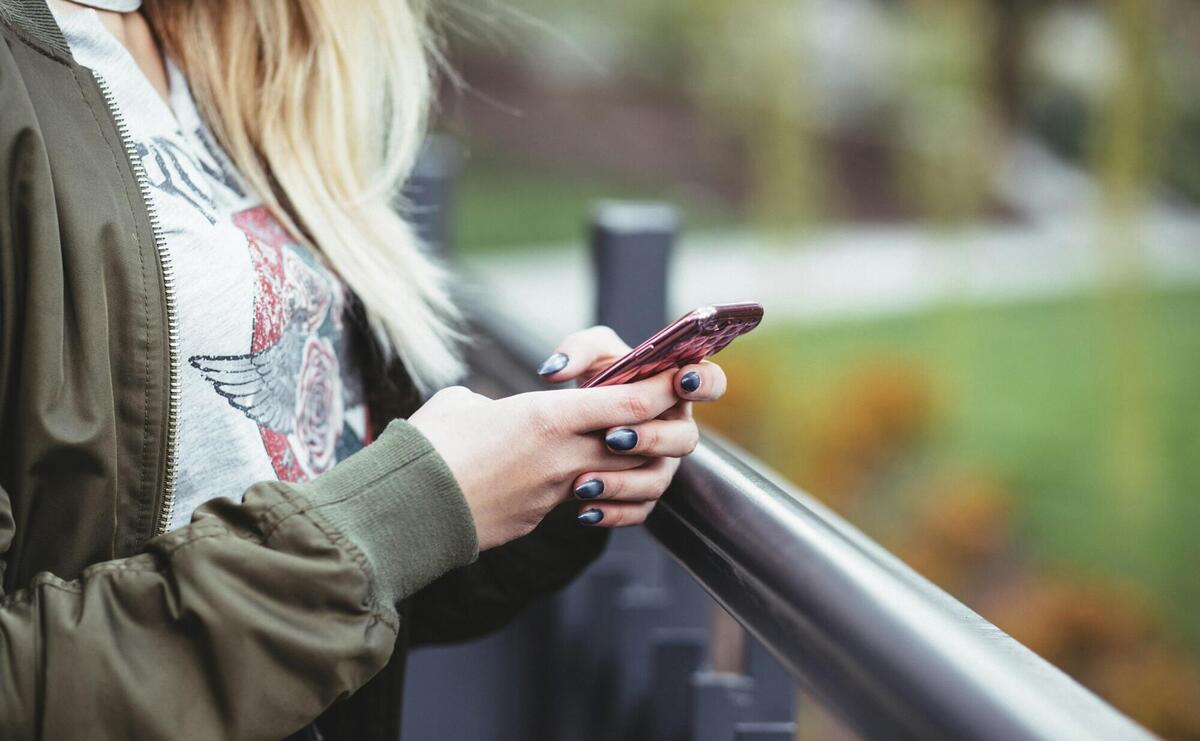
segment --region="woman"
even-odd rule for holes
[[[417,409],[415,390],[435,389],[459,375],[454,313],[442,274],[419,253],[410,229],[387,206],[412,162],[429,93],[420,13],[399,0],[205,0],[88,0],[1,0],[0,65],[0,559],[0,738],[158,739],[396,738],[403,656],[409,644],[469,637],[500,624],[531,599],[560,587],[601,550],[605,528],[641,523],[698,437],[687,402],[718,398],[726,380],[709,362],[619,388],[544,391],[493,401],[456,387],[438,392]],[[588,375],[626,349],[612,333],[598,327],[567,338],[540,370],[553,383]]]

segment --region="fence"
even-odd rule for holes
[[[442,739],[594,741],[779,741],[796,737],[797,688],[803,689],[865,738],[1094,739],[1150,738],[1141,728],[886,552],[822,505],[727,444],[706,435],[643,530],[617,531],[606,554],[558,598],[535,607],[498,635],[472,645],[414,653],[406,702],[405,739]],[[591,226],[598,318],[635,343],[663,324],[669,257],[678,227],[668,207],[609,204],[598,207]],[[478,340],[471,355],[474,385],[494,395],[543,387],[533,370],[553,342],[477,297],[469,302]],[[449,176],[444,147],[427,156],[411,193],[429,241],[444,246]]]

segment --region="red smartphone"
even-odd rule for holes
[[[721,351],[736,338],[754,329],[762,321],[763,309],[757,302],[712,305],[695,309],[655,334],[608,367],[581,384],[582,388],[630,383],[650,377],[668,368],[693,364]]]

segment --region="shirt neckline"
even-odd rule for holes
[[[83,7],[73,12],[62,12],[54,7],[50,8],[78,63],[90,69],[95,74],[103,77],[116,94],[118,104],[138,106],[138,118],[153,129],[153,133],[182,133],[181,100],[190,97],[185,78],[169,54],[161,52],[168,83],[167,99],[163,98],[147,77],[130,52],[104,25],[93,7]],[[104,74],[110,65],[114,74]],[[92,52],[98,55],[92,59]]]

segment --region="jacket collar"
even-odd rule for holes
[[[54,57],[68,62],[72,59],[70,48],[45,0],[0,0],[0,21],[8,25],[29,43]]]

